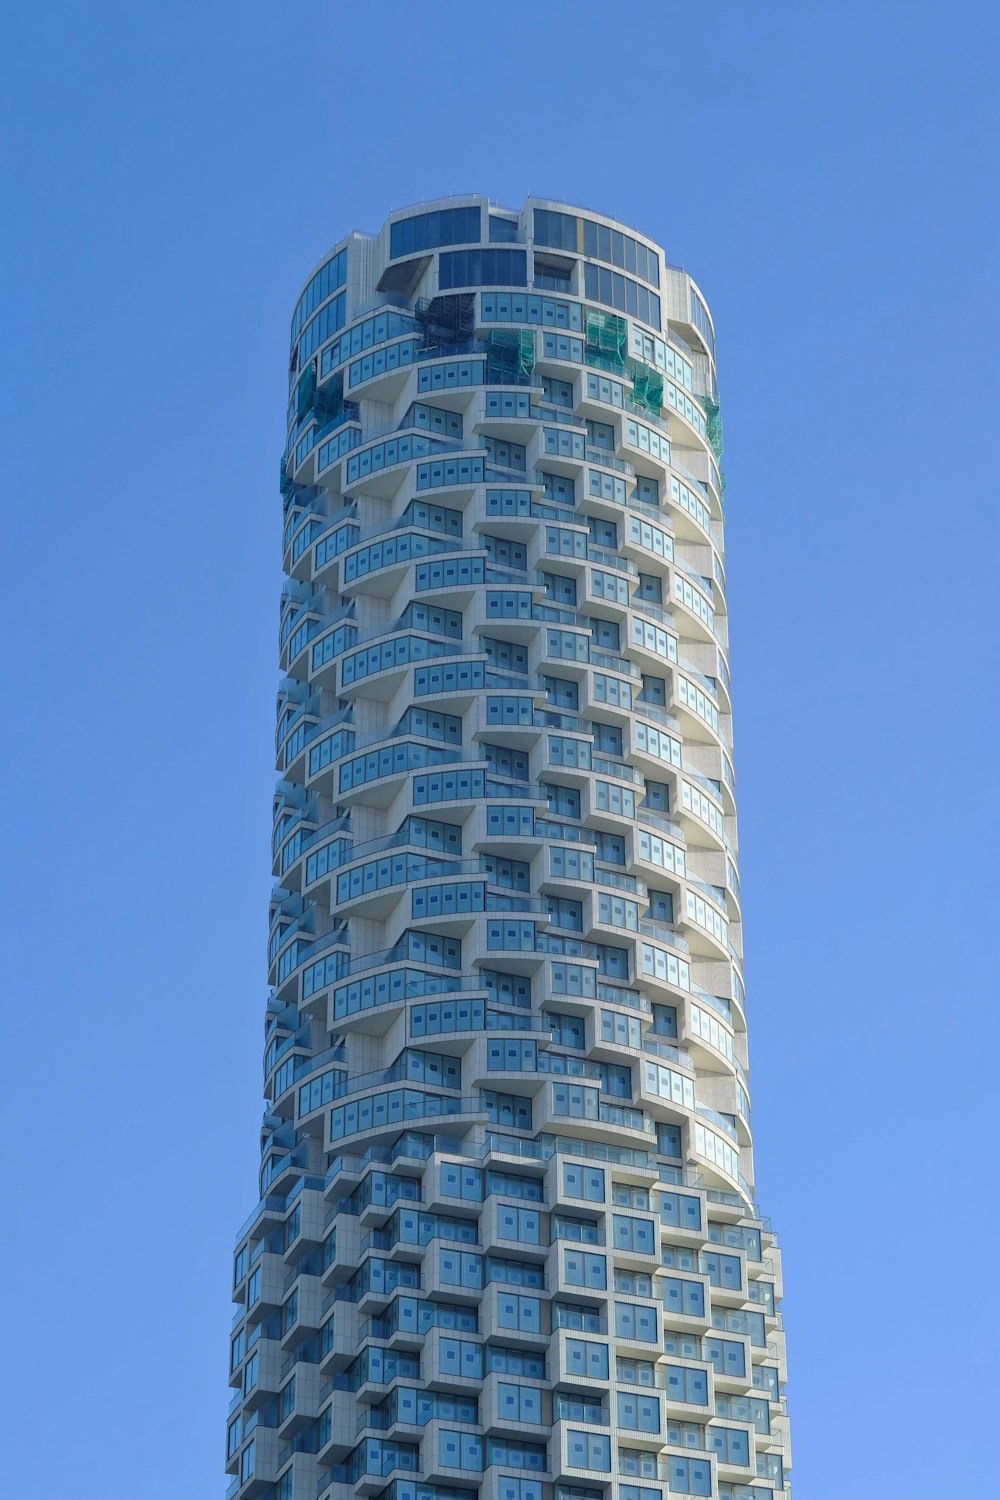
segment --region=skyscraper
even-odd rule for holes
[[[279,1500],[656,1500],[673,1494],[780,1500],[788,1484],[778,1245],[755,1206],[732,747],[719,419],[712,320],[697,285],[645,237],[600,215],[535,198],[513,211],[469,195],[392,213],[378,235],[349,234],[309,278],[292,314],[286,446],[280,463],[284,522],[273,846],[259,1204],[237,1238],[227,1458],[231,1495]]]

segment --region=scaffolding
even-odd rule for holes
[[[531,330],[493,330],[486,336],[486,383],[512,385],[531,383],[535,360],[535,346],[534,335]]]
[[[473,293],[459,293],[419,299],[415,308],[415,315],[424,335],[425,347],[435,347],[454,348],[471,340],[475,324],[475,298]]]

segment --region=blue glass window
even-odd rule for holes
[[[567,1463],[573,1467],[594,1469],[603,1472],[610,1473],[611,1466],[610,1455],[610,1436],[573,1429],[567,1429]]]
[[[477,242],[481,239],[481,210],[479,204],[419,214],[393,223],[390,232],[390,258],[421,252],[441,246]]]
[[[588,263],[585,267],[585,294],[589,300],[614,308],[619,312],[629,314],[644,323],[659,330],[661,326],[660,296],[640,283],[616,271]]]
[[[542,1423],[542,1395],[541,1388],[506,1382],[497,1382],[497,1404],[498,1416],[503,1420],[514,1422]]]
[[[719,1454],[720,1461],[736,1465],[749,1466],[750,1461],[748,1433],[738,1428],[718,1427],[709,1427],[706,1434],[708,1446]]]
[[[607,1289],[607,1265],[605,1256],[566,1248],[564,1252],[564,1268],[565,1280],[568,1285],[598,1289]]]
[[[605,262],[638,277],[653,286],[659,286],[659,260],[657,252],[630,236],[609,226],[583,220],[583,250],[586,255]]]
[[[483,1467],[483,1440],[481,1436],[442,1428],[439,1432],[439,1461],[442,1467],[481,1471]]]
[[[705,1310],[704,1288],[701,1283],[680,1278],[667,1276],[662,1279],[661,1286],[664,1309],[669,1312],[699,1317],[704,1316]]]
[[[613,1242],[616,1249],[643,1254],[657,1254],[657,1236],[653,1220],[614,1214],[613,1219]]]
[[[652,1343],[659,1343],[659,1317],[657,1309],[643,1304],[615,1302],[615,1328],[617,1336]]]
[[[511,1330],[518,1329],[537,1333],[541,1332],[541,1304],[538,1298],[523,1295],[502,1293],[497,1296],[497,1327]]]
[[[708,1460],[682,1458],[670,1455],[667,1460],[669,1467],[669,1490],[708,1497],[711,1493],[711,1466]]]
[[[293,343],[302,325],[317,307],[344,284],[346,277],[347,253],[345,249],[332,256],[310,280],[296,304],[291,323],[291,339]]]
[[[576,216],[552,210],[545,210],[536,208],[533,213],[534,227],[534,240],[537,245],[576,253],[578,245],[578,221]]]
[[[317,347],[332,334],[344,326],[346,314],[346,294],[342,292],[323,306],[305,326],[299,339],[297,368],[301,369]]]
[[[542,1500],[542,1484],[539,1480],[510,1475],[499,1475],[497,1482],[497,1492],[498,1500]],[[453,1500],[462,1500],[457,1495]],[[432,1496],[427,1500],[433,1500]]]
[[[563,1189],[566,1196],[581,1199],[603,1202],[605,1198],[605,1174],[602,1168],[589,1168],[573,1163],[565,1163],[563,1169]]]
[[[527,256],[524,250],[501,248],[483,248],[441,253],[439,259],[439,286],[442,291],[452,288],[483,285],[494,286],[525,286],[527,282]]]
[[[708,1406],[708,1387],[707,1372],[703,1369],[667,1364],[665,1370],[667,1396],[670,1401]]]
[[[652,1433],[659,1433],[661,1424],[660,1401],[658,1396],[640,1394],[636,1392],[619,1392],[617,1396],[617,1420],[620,1427]]]
[[[701,1213],[700,1200],[696,1197],[672,1192],[660,1191],[660,1215],[662,1223],[682,1228],[701,1229]]]
[[[574,1338],[566,1338],[564,1345],[565,1368],[567,1373],[605,1380],[609,1378],[609,1353],[607,1345],[590,1340]]]
[[[703,1339],[703,1354],[717,1372],[741,1377],[745,1375],[745,1348],[742,1343],[713,1336],[709,1336]],[[764,1367],[754,1366],[755,1374],[757,1370]]]

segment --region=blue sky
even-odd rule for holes
[[[986,1493],[986,1432],[995,1425],[996,1065],[996,611],[997,147],[996,8],[946,3],[507,5],[114,4],[9,5],[0,28],[3,157],[3,690],[5,1069],[5,1469],[11,1495],[159,1499],[221,1495],[231,1240],[255,1196],[279,558],[278,493],[288,320],[299,285],[324,249],[349,228],[376,229],[389,209],[454,189],[518,204],[529,191],[592,206],[640,227],[697,277],[716,315],[726,446],[729,569],[757,1182],[783,1240],[796,1488],[811,1500]]]

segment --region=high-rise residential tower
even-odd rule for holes
[[[286,448],[282,456],[283,554],[274,816],[259,1203],[236,1241],[227,1468],[238,1500],[662,1500],[669,1494],[783,1500],[789,1462],[778,1245],[755,1205],[733,768],[719,419],[712,320],[697,285],[642,234],[595,213],[533,198],[518,212],[470,195],[392,213],[378,235],[349,234],[310,276],[292,313]]]

